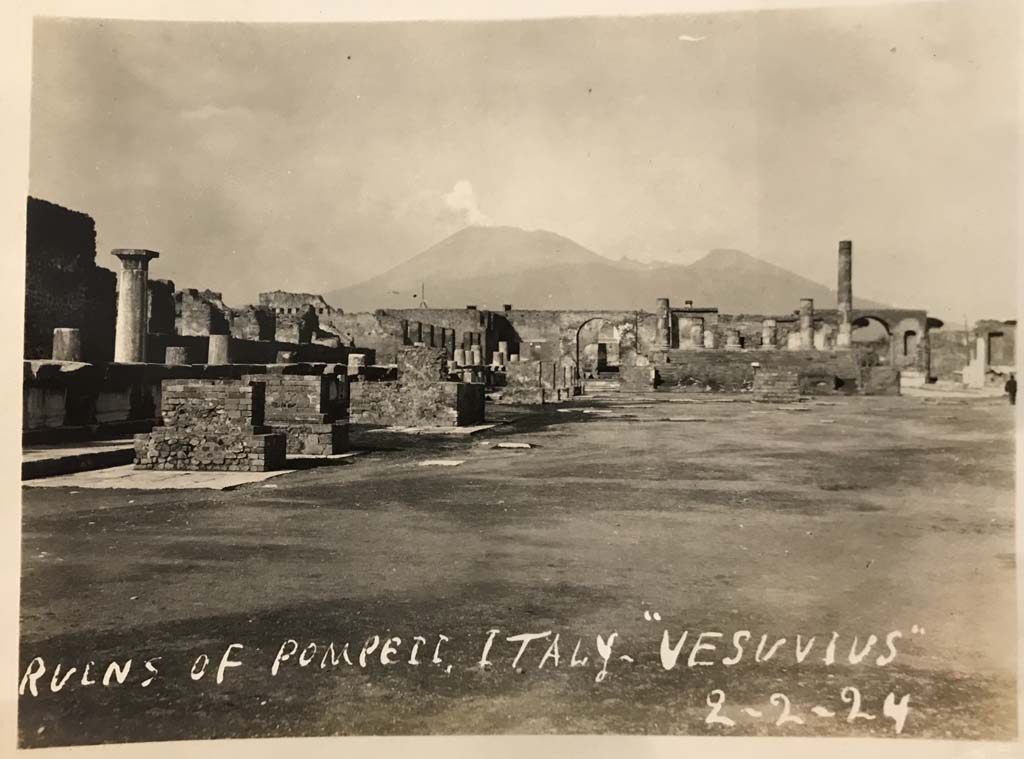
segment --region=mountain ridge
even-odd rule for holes
[[[835,308],[836,294],[830,288],[737,249],[714,249],[693,263],[642,262],[627,258],[609,259],[559,234],[545,230],[525,230],[515,227],[466,227],[385,272],[351,286],[327,292],[324,299],[348,312],[371,311],[377,308],[408,308],[420,305],[421,284],[427,305],[436,308],[461,308],[470,304],[499,311],[504,303],[522,309],[632,310],[653,307],[658,296],[693,301],[696,306],[716,306],[724,313],[790,313],[799,306],[799,298],[813,298],[821,308]],[[885,305],[855,297],[857,306],[878,307]]]

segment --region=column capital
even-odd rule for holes
[[[128,267],[131,263],[147,265],[150,260],[159,257],[159,253],[155,251],[144,249],[112,249],[111,254],[120,259],[123,266]]]

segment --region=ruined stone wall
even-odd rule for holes
[[[148,279],[148,329],[149,333],[166,334],[174,334],[176,317],[175,286],[172,280]]]
[[[213,291],[189,288],[175,292],[175,333],[184,336],[207,336],[211,334],[230,334],[229,308],[223,303],[221,294]]]
[[[800,399],[801,392],[800,373],[795,370],[770,370],[758,369],[754,374],[751,391],[753,402],[794,402]]]
[[[931,354],[931,375],[937,379],[944,381],[962,381],[963,368],[969,364],[974,346],[973,331],[944,329],[930,332]]]
[[[587,346],[596,342],[618,338],[615,342],[620,359],[632,357],[649,355],[655,343],[657,319],[656,315],[627,311],[557,311],[513,309],[501,315],[515,333],[517,342],[529,345],[528,353],[532,358],[558,362],[564,359],[575,360],[577,334],[579,330],[581,359],[587,354]],[[607,330],[602,340],[602,329]]]
[[[154,428],[152,432],[135,436],[136,468],[170,470],[264,471],[282,467],[285,460],[285,435],[271,432],[263,426],[265,387],[262,383],[231,380],[169,380],[163,383],[161,408],[163,426]]]
[[[24,337],[24,358],[50,359],[52,349],[53,329],[60,327],[78,328],[81,333],[83,358],[88,361],[111,360],[113,355],[116,314],[116,273],[96,265],[95,224],[90,216],[35,198],[28,198],[26,244],[26,291]]]
[[[657,366],[659,388],[695,392],[717,391],[736,392],[748,391],[752,386],[756,369],[773,370],[792,370],[813,379],[805,390],[823,393],[839,392],[844,393],[858,392],[861,385],[861,372],[856,351],[827,352],[815,351],[749,351],[706,350],[702,351],[674,351],[670,353],[671,363]]]
[[[398,380],[404,383],[446,381],[448,378],[446,353],[443,349],[424,346],[405,346],[399,349],[397,362],[398,374]]]
[[[426,426],[449,427],[478,424],[484,422],[484,389],[482,384],[451,382],[421,383],[406,384],[399,382],[355,382],[350,387],[350,417],[352,421],[363,424],[393,426]]]
[[[312,308],[321,321],[330,321],[331,317],[344,314],[342,309],[333,307],[325,301],[322,295],[307,293],[296,293],[277,290],[279,291],[259,293],[259,305],[279,315],[299,315],[305,312],[308,308]]]

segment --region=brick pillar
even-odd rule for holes
[[[118,295],[114,361],[119,363],[134,362],[144,362],[146,358],[146,343],[148,331],[148,268],[150,260],[159,256],[158,252],[141,249],[114,249],[111,254],[120,259],[121,267],[118,277]]]

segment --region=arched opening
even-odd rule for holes
[[[918,336],[916,331],[912,330],[907,330],[903,336],[903,357],[911,357],[916,355],[918,344]]]
[[[887,322],[877,316],[865,315],[859,317],[853,321],[852,326],[851,342],[861,350],[867,363],[875,365],[888,365],[892,363],[891,331]]]
[[[577,328],[575,336],[575,364],[582,377],[596,378],[600,375],[617,373],[621,365],[631,365],[635,362],[637,353],[635,325],[633,321],[624,321],[596,316],[586,320]]]

